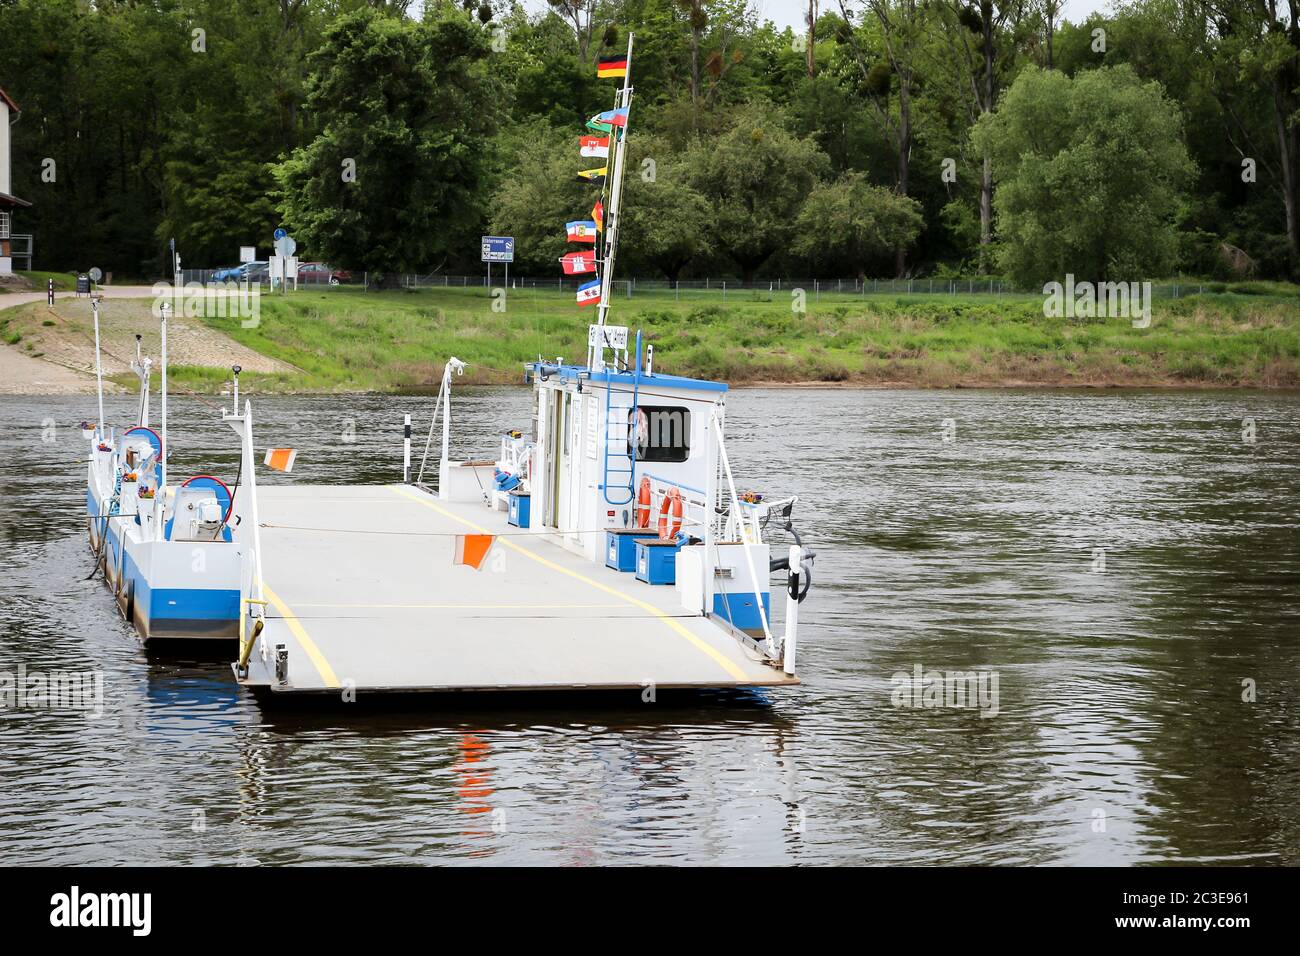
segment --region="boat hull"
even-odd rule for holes
[[[169,541],[144,541],[135,515],[106,515],[92,492],[88,496],[88,522],[90,546],[98,554],[105,584],[114,596],[124,617],[133,624],[143,641],[162,640],[237,641],[239,632],[241,585],[245,549],[237,542]]]

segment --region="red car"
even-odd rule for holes
[[[299,263],[299,281],[305,284],[326,284],[335,285],[352,282],[353,278],[352,274],[349,270],[335,269],[325,263],[315,262]]]

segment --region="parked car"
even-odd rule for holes
[[[269,272],[269,265],[266,261],[243,263],[237,266],[216,270],[211,273],[210,281],[219,282],[240,282],[244,281],[255,282],[265,279]]]
[[[337,285],[343,283],[349,283],[354,279],[351,271],[340,269],[335,269],[327,264],[318,262],[299,263],[299,281],[305,284],[324,284]]]

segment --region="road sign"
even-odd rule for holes
[[[242,263],[249,263],[256,260],[256,248],[253,246],[240,246],[239,261]]]
[[[274,230],[273,237],[276,240],[284,239],[287,235],[287,231],[282,227],[281,227]]]
[[[103,277],[102,271],[98,267],[94,267],[89,270],[89,276],[92,282],[99,283]]]
[[[481,261],[488,262],[504,262],[508,263],[513,261],[514,237],[507,237],[482,236]]]
[[[275,244],[275,248],[278,255],[285,257],[293,256],[297,248],[295,239],[285,235],[277,237]]]

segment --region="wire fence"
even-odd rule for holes
[[[731,278],[678,280],[635,278],[612,280],[612,292],[620,298],[635,298],[640,294],[680,298],[682,294],[713,294],[724,300],[730,294],[764,295],[769,296],[802,294],[815,301],[821,296],[920,295],[1042,295],[1041,290],[1018,290],[1005,280],[932,278],[898,279],[863,279],[779,278],[747,281]],[[436,273],[388,273],[380,277],[367,272],[300,275],[297,287],[326,290],[386,288],[395,289],[508,289],[571,292],[590,280],[591,276],[541,278],[509,276],[508,281],[503,270],[494,270],[490,280],[486,273],[477,276]],[[250,276],[232,275],[233,270],[184,270],[182,283],[244,282],[270,289],[270,277],[255,272]],[[1221,290],[1213,283],[1193,282],[1151,283],[1152,298],[1175,298]]]

